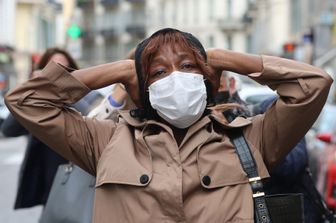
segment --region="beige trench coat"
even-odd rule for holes
[[[90,90],[61,66],[51,62],[43,71],[43,76],[30,80],[10,92],[6,98],[6,104],[17,119],[30,131],[50,147],[92,174],[97,175],[93,222],[98,223],[123,223],[127,222],[146,223],[155,222],[223,223],[252,223],[254,213],[251,189],[247,177],[242,168],[233,146],[225,133],[225,129],[243,127],[245,136],[252,150],[261,178],[269,177],[268,170],[289,152],[292,147],[301,139],[316,119],[326,100],[332,79],[320,69],[305,64],[273,57],[263,56],[263,72],[248,75],[262,84],[266,84],[279,94],[280,98],[266,113],[249,119],[237,118],[231,123],[219,120],[215,115],[207,115],[190,127],[182,143],[178,147],[171,129],[165,124],[152,120],[141,122],[133,118],[126,112],[122,112],[119,123],[108,120],[102,121],[85,117],[64,105],[80,100]]]

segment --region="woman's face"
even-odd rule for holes
[[[50,61],[54,61],[53,62],[61,64],[65,66],[69,66],[69,63],[67,59],[64,55],[60,53],[57,53],[53,55],[50,59]]]
[[[175,71],[179,71],[189,73],[195,73],[202,74],[201,68],[197,63],[194,55],[193,54],[192,50],[187,50],[178,45],[173,47],[171,44],[167,44],[162,46],[153,57],[151,64],[149,66],[149,71],[147,81],[147,86],[148,86],[157,81],[169,75]]]

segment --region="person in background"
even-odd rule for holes
[[[284,159],[284,160],[274,167],[270,173],[270,178],[265,182],[264,187],[266,194],[277,194],[298,193],[302,193],[304,196],[304,211],[305,223],[322,223],[322,217],[314,203],[314,198],[307,189],[307,186],[314,187],[314,185],[307,185],[307,181],[305,179],[310,177],[308,170],[309,169],[308,162],[308,151],[307,151],[305,138],[302,138],[299,142]],[[270,108],[277,99],[277,96],[273,96],[263,101],[259,106],[260,115],[261,114],[265,113],[268,108]]]
[[[69,162],[46,145],[28,132],[10,113],[1,126],[1,130],[4,136],[9,137],[15,137],[23,135],[28,135],[28,143],[25,152],[24,158],[20,168],[18,186],[14,208],[15,209],[27,208],[39,205],[45,205],[56,172],[59,165]],[[37,78],[42,75],[41,70],[51,61],[75,69],[79,69],[74,59],[65,50],[58,48],[48,48],[41,57],[30,77],[33,78]],[[82,99],[70,106],[85,115],[90,111],[91,107],[99,103],[102,98],[96,91],[92,91]],[[30,118],[34,119],[34,114],[32,114]]]
[[[226,71],[222,71],[222,73],[220,77],[220,83],[219,87],[218,92],[215,97],[215,100],[216,104],[220,104],[233,103],[239,104],[241,106],[232,109],[232,113],[233,112],[235,116],[240,116],[249,117],[252,115],[250,111],[249,110],[247,103],[240,98],[238,91],[240,83],[239,82],[238,77],[232,74],[228,74],[228,72]]]

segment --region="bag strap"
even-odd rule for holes
[[[271,223],[271,219],[268,211],[265,197],[265,193],[263,191],[263,184],[259,175],[255,161],[241,129],[237,128],[238,129],[231,129],[226,132],[235,147],[238,156],[242,166],[248,177],[250,185],[252,189],[255,211],[256,223]]]
[[[316,188],[313,180],[311,174],[309,167],[308,166],[305,170],[305,174],[303,174],[303,186],[306,191],[308,195],[308,200],[309,198],[316,209],[321,215],[323,219],[328,221],[330,223],[334,223],[336,222],[336,218],[334,214],[331,210],[329,210],[326,204],[321,195]]]
[[[61,182],[62,185],[66,184],[69,179],[70,176],[73,170],[74,166],[75,165],[71,162],[67,163],[69,164],[63,165],[60,167],[63,168],[63,173],[64,171],[63,176]]]
[[[74,168],[81,168],[77,166],[76,167],[74,163],[70,162],[64,165],[59,166],[64,169],[61,171],[63,172],[63,176],[61,182],[62,185],[65,185],[69,179],[70,177],[70,176],[74,170]],[[90,175],[91,177],[91,179],[89,185],[90,188],[94,188],[95,187],[96,179],[95,177]]]

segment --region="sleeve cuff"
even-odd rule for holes
[[[61,97],[64,97],[69,99],[71,104],[72,103],[76,102],[79,100],[92,90],[87,87],[87,86],[78,80],[74,77],[73,77],[69,71],[74,71],[71,69],[63,66],[54,62],[49,62],[46,67],[42,70],[43,76],[43,78],[48,78],[51,83],[59,89],[60,89],[59,93]]]

